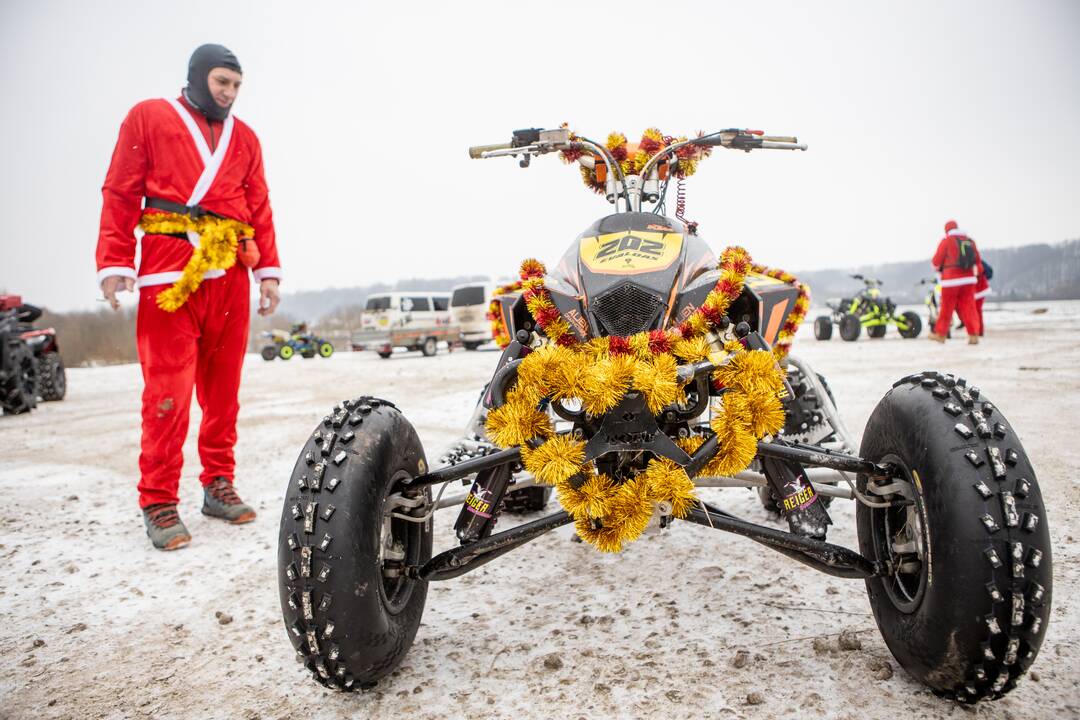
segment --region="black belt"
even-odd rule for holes
[[[145,202],[145,207],[162,210],[173,213],[186,215],[194,219],[206,216],[221,218],[225,217],[210,211],[198,205],[189,206],[159,198],[146,197]]]

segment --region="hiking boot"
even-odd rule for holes
[[[968,344],[971,345],[975,345],[979,343],[979,337],[976,335],[969,335],[968,338]]]
[[[928,337],[931,340],[940,343],[945,343],[946,339],[945,335],[940,335],[932,331],[931,332]]]
[[[223,519],[232,524],[243,524],[253,521],[256,516],[255,511],[241,500],[235,491],[231,482],[223,477],[216,477],[210,484],[204,487],[204,503],[202,507],[202,513],[208,516]]]
[[[144,522],[147,530],[147,534],[155,548],[166,551],[179,549],[190,543],[192,537],[180,519],[175,504],[163,503],[148,506],[143,509]]]

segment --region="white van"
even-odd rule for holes
[[[459,327],[463,344],[467,350],[474,350],[492,339],[491,326],[486,317],[496,284],[488,282],[476,282],[456,286],[451,290],[450,311],[453,324]]]
[[[423,291],[399,291],[368,296],[361,320],[361,330],[352,337],[353,350],[376,349],[381,357],[389,357],[394,347],[404,347],[410,350],[420,350],[426,355],[434,355],[439,342],[454,343],[458,338],[458,329],[452,325],[449,311],[450,295],[446,293]]]

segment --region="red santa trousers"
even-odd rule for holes
[[[934,328],[935,333],[942,336],[947,336],[950,328],[954,311],[958,314],[965,327],[966,332],[970,335],[981,335],[981,322],[975,304],[975,283],[950,287],[943,287],[941,293],[941,300],[938,318]]]
[[[233,480],[235,463],[236,421],[239,408],[238,395],[243,360],[247,345],[250,314],[248,269],[238,264],[226,272],[224,277],[205,280],[181,308],[169,314],[156,306],[156,295],[170,286],[156,285],[141,287],[137,323],[137,346],[144,379],[139,491],[141,508],[158,503],[176,503],[183,460],[182,447],[187,434],[193,385],[203,414],[197,445],[203,468],[200,479],[204,486],[219,476]]]

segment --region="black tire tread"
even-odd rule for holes
[[[37,360],[38,380],[38,393],[43,401],[58,401],[63,399],[66,394],[66,378],[65,369],[59,353],[51,351],[42,354]]]
[[[345,603],[339,602],[334,606],[332,593],[322,591],[329,573],[341,572],[342,562],[356,563],[355,557],[330,556],[336,537],[339,545],[348,540],[346,529],[358,520],[336,510],[333,503],[334,491],[347,479],[337,480],[336,475],[344,475],[345,461],[358,456],[356,449],[365,418],[389,412],[401,416],[396,406],[390,401],[364,396],[337,405],[323,420],[302,451],[290,480],[279,540],[279,581],[283,584],[282,607],[289,636],[297,654],[297,658],[321,685],[347,693],[372,688],[378,679],[396,667],[413,642],[413,634],[395,637],[395,647],[383,663],[364,668],[349,668],[346,662],[346,653],[334,640],[357,635],[355,620],[343,613]],[[415,612],[418,626],[427,584],[419,581],[413,591],[420,609],[406,608],[401,614]],[[304,518],[308,502],[318,503],[310,514],[314,517],[312,532],[305,532]],[[286,566],[282,553],[287,553],[292,562]],[[340,465],[343,471],[332,473]],[[349,552],[338,547],[338,553]]]
[[[959,464],[975,472],[961,480],[956,473],[951,479],[969,493],[970,509],[984,526],[986,544],[980,559],[987,581],[972,597],[955,597],[954,603],[990,601],[990,612],[981,618],[985,629],[982,661],[971,666],[963,681],[944,688],[931,686],[937,694],[966,703],[999,698],[1009,692],[1035,659],[1047,629],[1052,593],[1052,560],[1045,511],[1035,474],[1014,430],[995,405],[962,378],[932,370],[907,376],[894,384],[893,392],[906,386],[927,393],[939,406],[955,442],[949,450]],[[1006,512],[1009,497],[1016,503],[1016,517]],[[1019,546],[1019,558],[1012,556]]]

